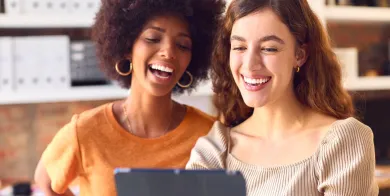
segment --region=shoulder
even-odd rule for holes
[[[373,133],[369,127],[356,119],[351,117],[343,120],[338,120],[333,123],[320,148],[316,166],[316,173],[319,180],[318,186],[318,190],[333,195],[377,195],[377,186],[374,179],[375,173],[375,151],[373,139]]]
[[[225,168],[225,162],[227,150],[227,146],[228,136],[229,129],[220,122],[216,121],[213,125],[210,132],[206,135],[199,138],[191,152],[191,156],[189,161],[186,167],[188,169],[206,169]]]
[[[78,114],[78,121],[80,124],[81,125],[87,123],[91,123],[95,122],[100,118],[105,117],[105,116],[107,113],[107,111],[112,110],[112,104],[114,103],[107,103],[85,111],[81,112],[83,113]]]
[[[74,130],[74,131],[79,139],[84,137],[101,125],[107,117],[109,111],[112,107],[112,103],[108,103],[99,106],[74,115],[73,116],[71,120],[66,126]]]
[[[368,142],[372,141],[373,137],[373,133],[370,127],[366,125],[358,120],[352,117],[349,118],[335,121],[331,126],[329,131],[325,137],[323,142],[325,143],[336,142],[336,141],[341,142],[364,142],[364,141]]]
[[[219,154],[224,153],[227,149],[228,142],[229,138],[229,131],[231,130],[219,121],[215,121],[209,133],[199,139],[196,145],[199,149],[211,150],[214,151]]]
[[[373,133],[371,128],[354,118],[350,117],[350,118],[335,121],[331,126],[329,130],[326,134],[322,141],[318,152],[319,160],[325,161],[331,159],[338,157],[337,159],[350,159],[354,157],[358,159],[365,156],[369,157],[375,154],[374,148],[374,144]]]

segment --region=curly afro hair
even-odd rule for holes
[[[118,81],[121,86],[125,88],[130,88],[131,84],[131,76],[120,76],[115,69],[115,64],[123,59],[132,52],[132,47],[135,41],[141,32],[145,24],[153,17],[165,14],[174,14],[184,18],[188,23],[192,41],[192,59],[187,69],[193,76],[193,84],[188,88],[184,89],[176,85],[173,90],[174,93],[183,93],[185,89],[190,91],[197,86],[199,82],[208,78],[208,72],[210,67],[213,44],[216,31],[223,14],[225,7],[225,0],[102,0],[101,7],[96,16],[95,23],[92,28],[92,38],[95,43],[100,66],[103,72],[111,79]],[[188,82],[188,78],[185,73],[181,80],[182,84]]]

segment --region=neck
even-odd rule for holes
[[[173,107],[174,103],[171,98],[171,93],[164,96],[154,96],[150,94],[145,90],[136,85],[132,85],[131,92],[128,98],[124,103],[126,108],[131,127],[130,128],[132,133],[137,135],[141,137],[157,137],[166,134],[169,129],[170,129],[173,116]]]
[[[253,132],[251,134],[259,136],[270,139],[279,139],[285,137],[290,133],[293,133],[299,130],[304,126],[305,122],[305,117],[306,109],[297,99],[292,89],[287,95],[282,96],[274,102],[262,107],[256,108],[255,107],[253,115],[250,118],[250,122]]]

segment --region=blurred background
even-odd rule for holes
[[[115,83],[105,78],[98,68],[94,47],[90,39],[90,28],[94,20],[94,15],[100,5],[100,0],[0,0],[0,188],[6,188],[16,182],[32,182],[34,170],[42,152],[55,134],[62,126],[69,122],[72,115],[108,102],[126,97],[129,92],[118,87]],[[377,164],[377,178],[382,190],[381,195],[389,195],[390,181],[390,41],[390,0],[308,0],[310,4],[330,33],[334,50],[342,64],[344,85],[354,98],[354,102],[358,110],[357,117],[374,130]],[[211,102],[212,91],[209,80],[191,94],[174,98],[180,102],[194,106],[210,114],[216,115]]]

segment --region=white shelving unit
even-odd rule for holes
[[[327,21],[338,22],[368,22],[373,23],[371,22],[378,23],[390,23],[390,8],[374,7],[347,6],[327,6],[324,12],[325,16],[324,16]]]
[[[0,104],[6,105],[7,104],[16,104],[39,103],[64,102],[71,101],[80,101],[97,100],[118,99],[123,98],[127,96],[129,92],[116,86],[106,85],[108,86],[101,86],[73,87],[69,89],[59,90],[52,89],[40,90],[23,91],[7,92],[0,92]]]
[[[90,28],[94,21],[94,16],[92,15],[70,14],[66,15],[62,14],[54,16],[46,14],[38,15],[39,14],[16,15],[12,15],[0,14],[0,28]]]
[[[325,4],[325,0],[308,0],[313,9],[325,25],[327,22],[338,23],[381,23],[390,24],[390,8],[378,7],[349,6],[328,6]],[[354,91],[360,91],[383,90],[390,90],[390,76],[379,76],[377,77],[353,77],[351,82],[346,83],[345,87],[349,90]]]
[[[127,97],[131,91],[112,85],[103,85],[101,86],[95,86],[73,87],[68,89],[58,90],[53,89],[37,90],[25,91],[3,92],[0,91],[0,105],[20,104],[43,103],[63,102],[82,101],[121,99]],[[208,81],[203,83],[196,89],[190,94],[183,94],[183,96],[207,96],[211,95],[211,83]]]
[[[390,76],[379,76],[375,77],[359,77],[356,81],[345,86],[346,89],[353,91],[361,91],[380,90],[390,90]]]

